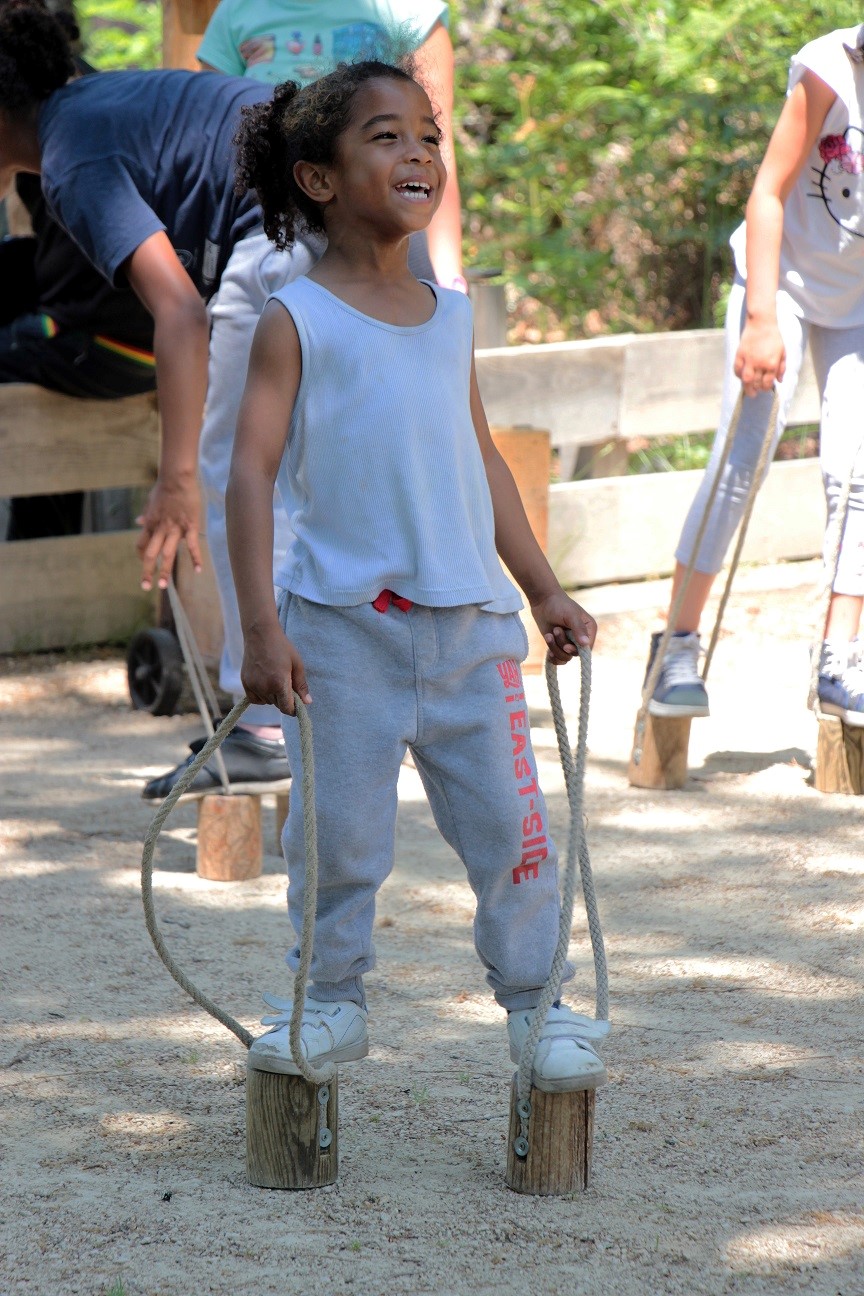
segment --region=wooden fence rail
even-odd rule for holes
[[[547,429],[558,449],[706,431],[716,421],[723,362],[723,336],[718,330],[618,338],[477,351],[478,377],[491,424]],[[121,639],[154,618],[155,599],[140,592],[134,530],[0,545],[0,653]],[[22,384],[0,386],[0,497],[151,484],[158,459],[158,420],[154,398],[147,396],[107,402],[74,400]],[[571,587],[664,574],[671,569],[674,543],[700,474],[683,472],[599,478],[550,486],[548,553],[561,581]],[[771,561],[812,556],[819,552],[824,514],[816,462],[774,463],[756,509],[744,558]],[[812,371],[806,368],[792,412],[792,424],[818,422],[818,402]],[[204,583],[195,581],[190,597],[201,598]],[[206,637],[209,656],[219,651]]]

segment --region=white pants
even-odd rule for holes
[[[826,545],[842,488],[854,459],[854,470],[848,515],[833,592],[864,596],[864,326],[832,329],[814,325],[796,315],[789,297],[782,290],[777,297],[778,322],[786,349],[786,371],[779,389],[779,411],[774,446],[784,430],[808,341],[821,397],[820,460],[827,507]],[[721,480],[695,566],[697,571],[714,575],[721,567],[728,547],[743,512],[764,439],[772,403],[771,391],[752,398],[745,397],[735,440]],[[745,284],[737,278],[730,293],[726,321],[726,364],[720,423],[708,467],[684,524],[676,556],[679,563],[688,564],[729,428],[740,385],[733,367],[744,323]],[[794,526],[794,518],[783,519],[778,522]]]
[[[220,686],[237,699],[243,696],[240,674],[243,654],[243,639],[228,552],[225,513],[225,497],[238,412],[246,379],[248,360],[255,328],[266,301],[273,292],[311,268],[324,248],[298,243],[289,252],[280,252],[271,244],[261,229],[241,240],[233,249],[217,293],[210,304],[211,328],[208,388],[200,446],[200,473],[204,497],[207,538],[218,587],[224,630],[224,644],[220,673]],[[274,568],[284,555],[291,536],[288,519],[278,499],[274,499]],[[280,725],[281,713],[273,706],[250,706],[244,714],[244,723]]]

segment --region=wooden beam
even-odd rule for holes
[[[154,395],[133,396],[110,401],[73,399],[29,384],[0,384],[0,495],[8,497],[153,484],[155,480],[159,445],[159,424]]]
[[[475,353],[478,381],[488,420],[493,424],[530,426],[551,430],[553,445],[594,443],[618,438],[620,398],[625,342],[620,337],[586,342],[496,348]]]
[[[140,590],[140,564],[135,548],[139,532],[129,531],[15,542],[3,545],[0,567],[0,653],[36,651],[73,645],[125,641],[141,626],[153,624],[154,595]]]
[[[650,474],[554,484],[550,489],[548,558],[565,588],[623,580],[649,578],[671,573],[682,523],[702,477],[701,471]],[[824,527],[824,500],[818,461],[814,459],[773,463],[756,503],[743,553],[743,561],[764,562],[809,558],[821,553]]]
[[[646,335],[625,335],[585,341],[480,350],[476,354],[478,380],[489,420],[501,424],[517,424],[550,429],[554,447],[602,444],[607,441],[637,437],[658,438],[713,431],[719,414],[725,347],[723,330],[710,329]],[[808,355],[790,413],[789,426],[819,422],[819,397]]]

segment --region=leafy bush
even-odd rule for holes
[[[458,150],[466,211],[466,254],[469,262],[501,264],[517,291],[543,303],[547,335],[574,337],[607,332],[712,326],[730,264],[726,241],[740,220],[752,181],[783,99],[789,56],[809,39],[855,20],[846,6],[827,0],[819,7],[774,4],[772,0],[658,0],[636,7],[628,0],[457,0],[454,28],[458,67]]]

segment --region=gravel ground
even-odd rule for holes
[[[379,897],[377,970],[369,977],[371,1056],[343,1069],[340,1084],[341,1177],[334,1187],[295,1195],[251,1188],[244,1178],[244,1049],[182,994],[159,962],[145,932],[138,892],[141,845],[152,811],[138,797],[142,778],[165,767],[200,727],[192,715],[162,719],[131,711],[119,655],[5,659],[0,665],[0,880],[2,884],[0,1296],[189,1296],[280,1293],[489,1296],[712,1296],[729,1293],[858,1296],[864,1291],[864,1177],[861,1166],[863,904],[860,800],[819,794],[808,785],[816,725],[804,705],[817,573],[813,563],[742,571],[711,677],[712,719],[693,723],[690,781],[680,793],[631,790],[624,779],[648,635],[669,594],[666,582],[598,589],[580,596],[602,623],[595,659],[586,799],[588,830],[609,957],[614,1030],[605,1048],[611,1083],[598,1095],[592,1188],[568,1200],[518,1197],[503,1186],[510,1068],[502,1019],[487,993],[471,942],[472,899],[458,862],[437,835],[412,768],[402,770],[396,869]],[[154,884],[160,923],[175,957],[201,987],[254,1029],[263,988],[288,994],[283,868],[271,842],[261,879],[239,884],[208,883],[195,875],[193,806],[179,806],[161,838]],[[542,677],[527,680],[542,776],[558,838],[566,836],[567,810]],[[582,913],[574,923],[575,1003],[590,1012],[593,976]],[[566,706],[575,719],[577,667],[560,674]]]

